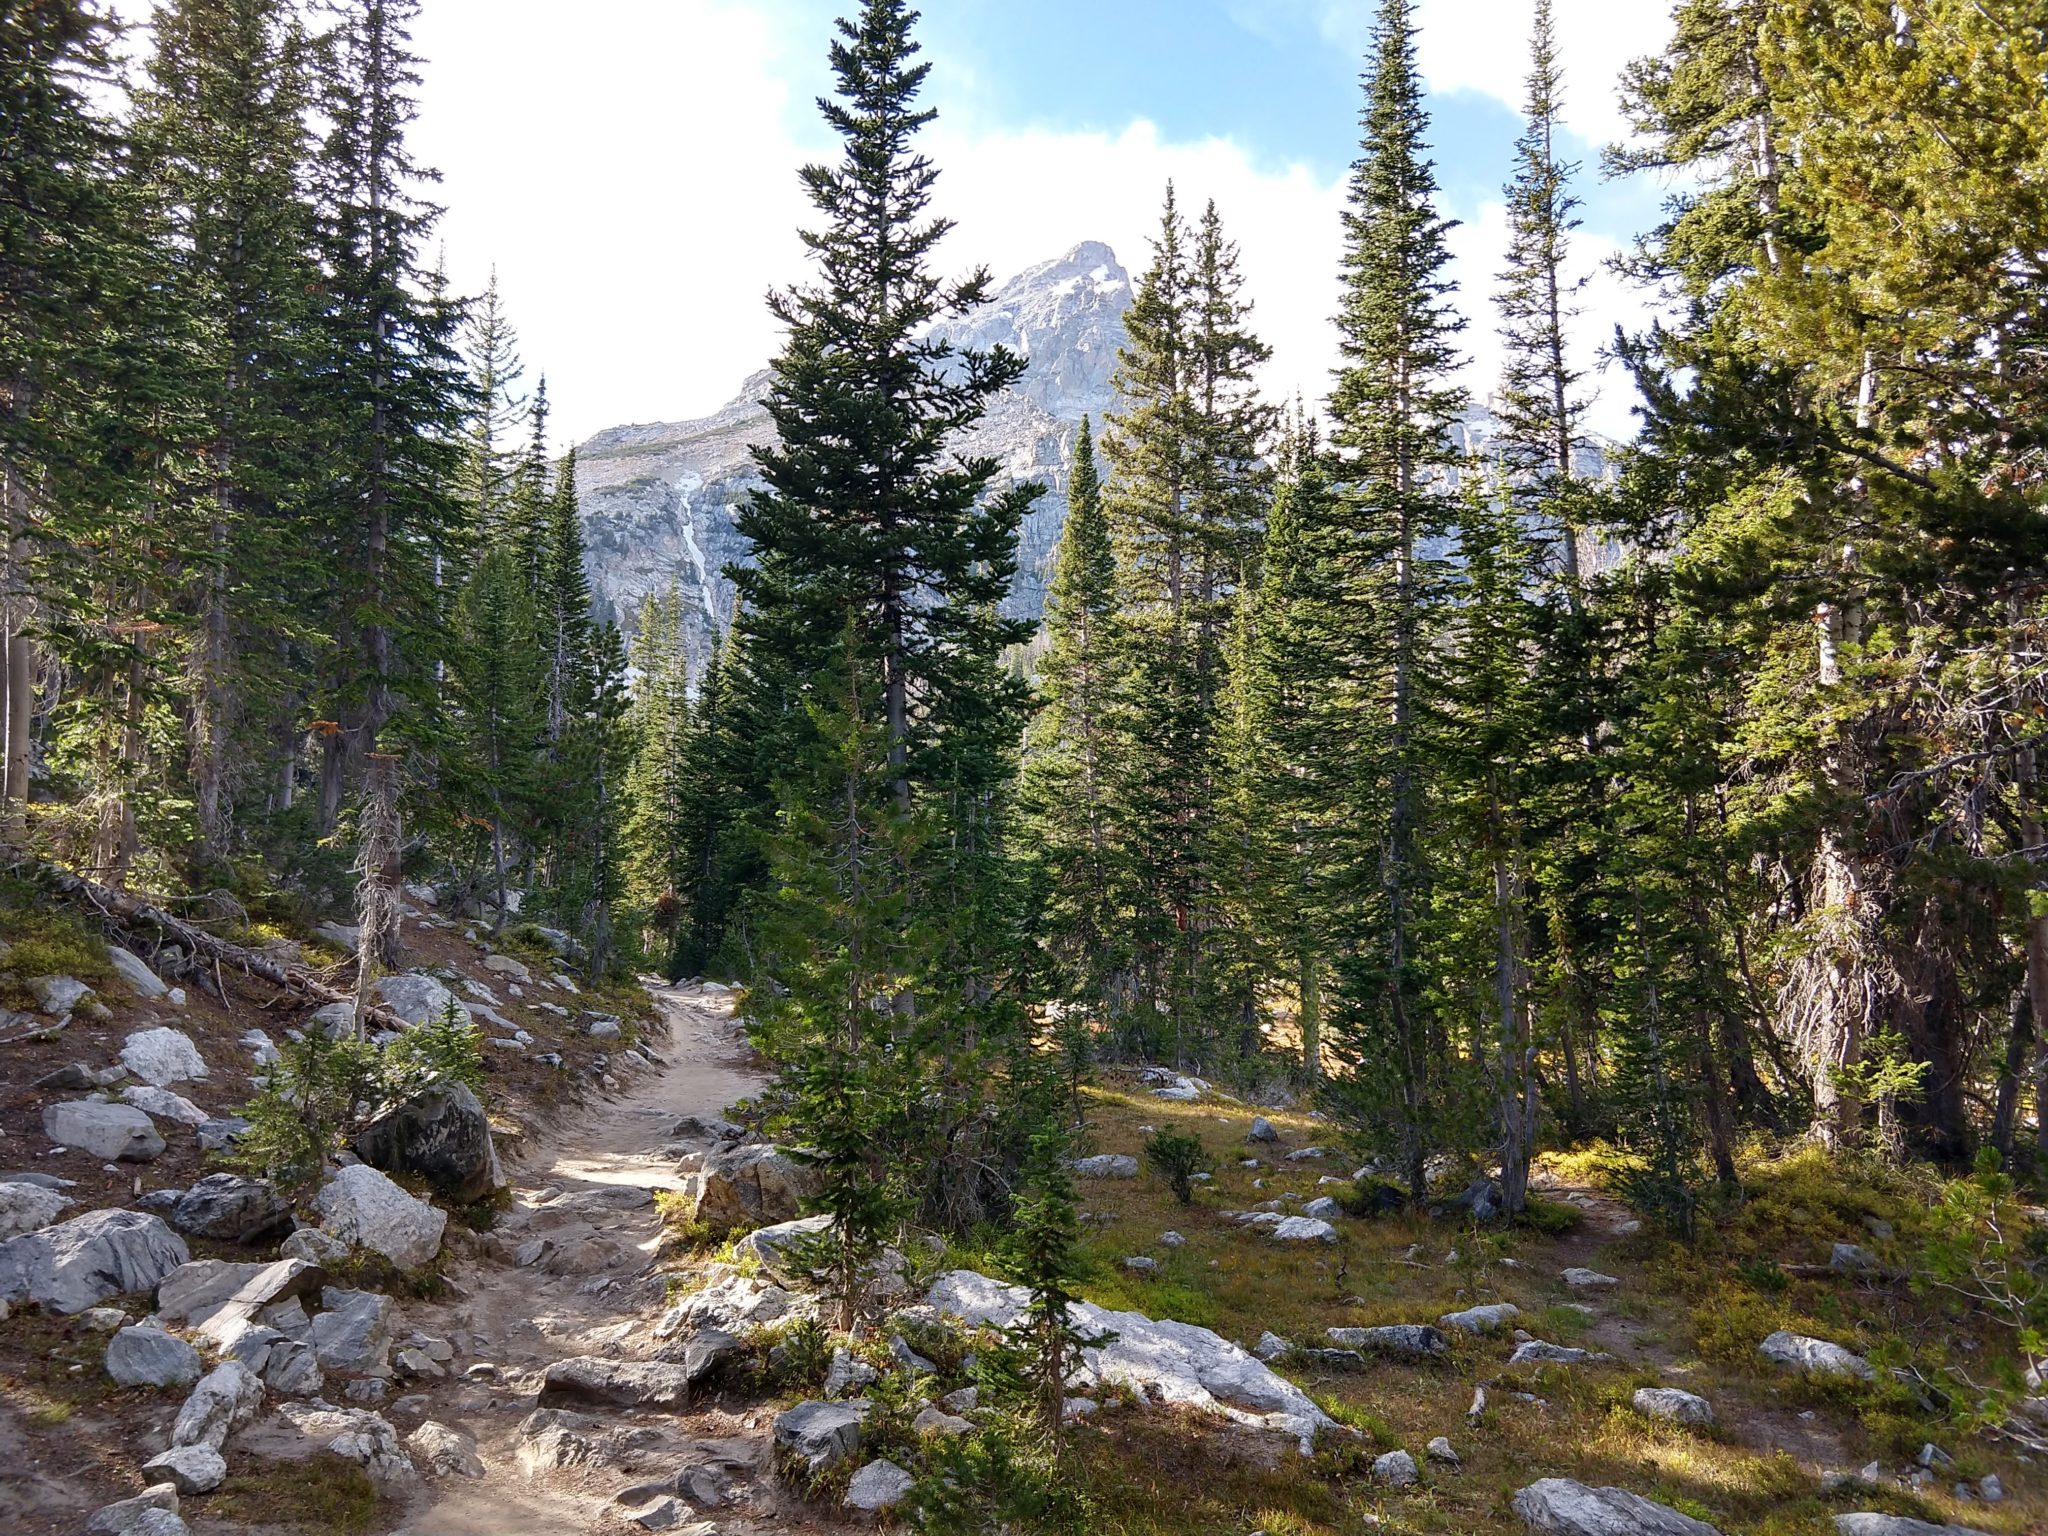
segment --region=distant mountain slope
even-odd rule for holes
[[[685,633],[694,664],[704,655],[715,627],[730,621],[734,588],[722,571],[751,553],[735,527],[735,511],[758,482],[748,445],[768,441],[774,430],[761,403],[772,377],[766,369],[749,376],[734,399],[708,418],[686,422],[615,427],[598,433],[578,449],[579,490],[585,524],[586,560],[598,608],[630,626],[643,596],[677,584],[690,617]],[[1024,618],[1040,615],[1051,558],[1066,516],[1067,466],[1078,424],[1085,413],[1099,424],[1115,402],[1112,377],[1126,334],[1122,317],[1134,297],[1130,277],[1107,245],[1085,241],[1059,258],[1027,269],[1002,286],[988,302],[942,330],[960,345],[985,348],[1001,343],[1030,361],[1018,386],[1000,395],[966,446],[999,460],[1004,485],[1036,480],[1049,488],[1028,515],[1020,534],[1019,574],[1007,607]],[[1489,410],[1474,406],[1460,417],[1457,447],[1466,456],[1487,460],[1499,427]],[[1595,479],[1608,473],[1606,444],[1582,450],[1578,472]],[[1589,543],[1581,557],[1589,570],[1612,562],[1614,552]]]
[[[729,621],[734,591],[722,569],[750,555],[734,524],[736,509],[759,480],[747,448],[771,438],[773,428],[761,403],[771,377],[766,369],[749,377],[731,402],[709,417],[690,422],[621,426],[598,433],[577,450],[589,574],[600,608],[629,623],[643,596],[677,583],[690,613],[689,644],[700,657],[716,625]],[[984,305],[941,330],[959,345],[985,348],[1000,343],[1028,359],[1031,367],[1016,387],[1000,396],[966,446],[999,460],[1006,485],[1037,479],[1048,487],[1021,529],[1019,576],[1009,605],[1014,613],[1034,617],[1041,611],[1049,561],[1066,514],[1066,467],[1077,425],[1085,413],[1099,420],[1113,402],[1111,376],[1125,337],[1122,317],[1132,298],[1130,278],[1107,246],[1090,241],[1012,278]]]

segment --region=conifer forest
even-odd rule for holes
[[[1365,31],[1322,337],[1335,369],[1277,394],[1268,294],[1209,188],[1167,182],[1127,281],[1100,245],[1003,286],[948,203],[933,100],[949,62],[908,0],[858,0],[799,49],[830,64],[793,283],[772,287],[770,370],[675,453],[738,421],[725,475],[642,472],[671,428],[564,433],[505,291],[451,281],[437,171],[420,153],[423,0],[0,0],[0,1529],[113,1536],[535,1532],[1552,1533],[1557,1536],[2016,1536],[2048,1529],[2048,19],[2040,0],[1655,0],[1669,43],[1604,79],[1565,47],[1564,0],[1517,0],[1521,98],[1496,272],[1463,263],[1421,32],[1425,0],[1358,0]],[[1585,200],[1616,184],[1655,211],[1597,270],[1633,297],[1623,324],[1594,316]],[[1628,134],[1588,157],[1565,126],[1592,99],[1618,102]],[[999,339],[1031,303],[1113,349]],[[1599,389],[1635,402],[1626,440],[1595,425]],[[673,287],[659,305],[756,303]]]

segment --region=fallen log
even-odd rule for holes
[[[128,933],[143,927],[155,929],[199,955],[253,977],[259,978],[313,1004],[356,1002],[353,994],[330,985],[305,968],[286,964],[275,957],[219,938],[133,893],[108,887],[48,861],[16,856],[9,870],[57,894],[87,905],[104,921]],[[409,1027],[405,1019],[377,1005],[358,1009],[358,1023],[373,1022],[395,1031]]]

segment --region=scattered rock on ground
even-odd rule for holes
[[[867,1513],[876,1513],[895,1507],[909,1494],[914,1481],[910,1473],[892,1461],[879,1459],[860,1468],[851,1479],[845,1498],[847,1507]]]
[[[1372,1476],[1375,1481],[1397,1489],[1413,1487],[1419,1482],[1419,1471],[1412,1455],[1402,1448],[1379,1455],[1372,1464]]]
[[[1085,1178],[1136,1178],[1138,1171],[1138,1163],[1135,1157],[1123,1154],[1101,1154],[1078,1159],[1073,1164],[1073,1171],[1077,1176]]]
[[[776,1446],[804,1463],[808,1471],[816,1473],[856,1453],[862,1441],[865,1421],[872,1406],[865,1400],[835,1402],[805,1401],[775,1416],[774,1435]]]
[[[439,1253],[447,1214],[413,1197],[377,1169],[359,1163],[339,1170],[312,1201],[324,1230],[337,1239],[381,1254],[404,1269],[425,1265]]]
[[[151,1161],[164,1151],[166,1143],[146,1113],[130,1105],[88,1100],[53,1102],[44,1108],[42,1122],[46,1134],[59,1145],[76,1148],[101,1161]]]
[[[35,1302],[51,1313],[75,1314],[117,1295],[148,1291],[190,1258],[184,1241],[154,1214],[103,1208],[0,1243],[0,1302]]]
[[[1115,1335],[1108,1344],[1083,1349],[1081,1378],[1131,1386],[1151,1400],[1190,1407],[1248,1425],[1289,1433],[1307,1449],[1317,1432],[1333,1423],[1300,1387],[1283,1379],[1249,1353],[1206,1328],[1078,1303],[1069,1311],[1075,1326],[1086,1335]],[[998,1328],[1011,1327],[1027,1302],[1027,1292],[968,1270],[957,1270],[941,1276],[930,1290],[929,1303],[943,1313]]]
[[[1834,1526],[1838,1536],[1987,1536],[1984,1532],[1973,1528],[1947,1524],[1936,1524],[1894,1515],[1869,1512],[1855,1512],[1834,1515]]]
[[[594,1356],[577,1356],[551,1363],[544,1372],[538,1400],[543,1407],[570,1401],[592,1402],[621,1407],[678,1408],[687,1405],[692,1378],[686,1366],[666,1362],[617,1360]]]
[[[164,997],[169,988],[141,958],[122,946],[110,944],[107,948],[109,964],[132,991],[142,998],[151,1000]]]
[[[1632,1406],[1636,1412],[1645,1416],[1694,1427],[1711,1427],[1715,1421],[1714,1409],[1708,1400],[1695,1394],[1674,1388],[1645,1387],[1637,1390],[1632,1397]]]
[[[1446,1314],[1439,1318],[1439,1325],[1445,1328],[1480,1334],[1492,1334],[1521,1315],[1518,1307],[1511,1303],[1495,1303],[1469,1308]]]
[[[396,1310],[391,1298],[382,1294],[329,1287],[322,1294],[323,1310],[312,1318],[312,1343],[318,1364],[326,1369],[361,1375],[382,1376],[389,1374],[388,1358],[397,1326]]]
[[[231,1360],[221,1363],[200,1380],[176,1417],[171,1436],[172,1447],[203,1445],[218,1451],[228,1436],[254,1418],[261,1405],[265,1391],[260,1380],[241,1364]]]
[[[144,1463],[142,1471],[151,1482],[168,1481],[182,1494],[204,1494],[218,1488],[226,1478],[226,1461],[217,1449],[203,1445],[172,1447]]]
[[[430,1475],[481,1478],[484,1473],[484,1466],[471,1436],[429,1419],[416,1427],[405,1440],[416,1465]]]
[[[158,1292],[158,1311],[163,1318],[199,1329],[217,1345],[228,1346],[263,1312],[278,1302],[314,1292],[324,1283],[324,1271],[294,1259],[282,1259],[266,1264],[202,1259],[179,1267],[161,1282]]]
[[[1764,1359],[1783,1368],[1807,1374],[1849,1376],[1864,1380],[1874,1380],[1876,1372],[1868,1362],[1841,1345],[1780,1329],[1767,1337],[1757,1351]]]
[[[384,1007],[410,1025],[416,1026],[441,1017],[454,1003],[453,995],[439,980],[420,972],[410,972],[379,978],[374,985],[378,999]]]
[[[168,1089],[142,1085],[130,1085],[123,1088],[120,1095],[122,1101],[156,1119],[194,1128],[204,1125],[211,1117],[192,1101]]]
[[[245,1244],[254,1243],[286,1226],[291,1221],[291,1206],[268,1181],[224,1172],[207,1175],[190,1188],[171,1210],[170,1223],[180,1231],[208,1239]]]
[[[1247,1134],[1247,1141],[1251,1143],[1274,1143],[1279,1141],[1279,1132],[1265,1116],[1254,1116]]]
[[[104,1363],[110,1377],[121,1386],[181,1387],[196,1384],[201,1374],[200,1354],[186,1341],[159,1329],[146,1326],[128,1326],[116,1332],[107,1347]]]
[[[486,1199],[505,1183],[485,1109],[467,1084],[455,1083],[433,1089],[404,1104],[372,1123],[351,1144],[356,1155],[372,1167],[389,1172],[408,1172],[424,1178],[438,1193],[465,1204]]]
[[[84,1529],[88,1536],[186,1536],[188,1527],[180,1516],[177,1489],[168,1480],[148,1487],[143,1494],[104,1506],[87,1519]]]
[[[1832,1246],[1829,1262],[1829,1269],[1835,1273],[1852,1274],[1876,1272],[1880,1267],[1877,1256],[1861,1245],[1845,1242],[1836,1242]]]
[[[1336,1347],[1356,1350],[1363,1353],[1399,1358],[1429,1358],[1445,1354],[1449,1347],[1448,1339],[1438,1328],[1428,1325],[1405,1324],[1371,1327],[1334,1327],[1326,1330],[1326,1336]]]
[[[55,1190],[24,1183],[0,1183],[0,1241],[38,1231],[54,1223],[60,1214],[75,1202]]]
[[[1563,1346],[1536,1339],[1528,1339],[1518,1344],[1509,1359],[1509,1365],[1536,1364],[1581,1364],[1611,1359],[1611,1356],[1577,1347]]]
[[[1575,1290],[1612,1288],[1620,1285],[1620,1280],[1616,1277],[1583,1267],[1571,1267],[1562,1271],[1562,1278],[1567,1285]]]
[[[1304,1215],[1284,1217],[1270,1228],[1270,1236],[1278,1242],[1320,1242],[1334,1244],[1339,1240],[1336,1230],[1328,1221]]]
[[[157,1027],[129,1034],[120,1053],[121,1064],[138,1079],[160,1089],[181,1081],[204,1080],[209,1075],[207,1066],[197,1047],[187,1034],[167,1027]]]
[[[801,1199],[815,1191],[817,1176],[774,1145],[756,1143],[708,1153],[700,1167],[683,1175],[683,1192],[693,1218],[720,1232],[740,1228],[750,1229],[798,1218]]]
[[[410,1483],[417,1475],[394,1427],[382,1415],[363,1409],[338,1408],[320,1402],[286,1402],[242,1434],[236,1448],[267,1459],[304,1460],[325,1451],[361,1465],[377,1483],[388,1486]]]
[[[1429,1461],[1454,1468],[1462,1467],[1462,1460],[1447,1437],[1439,1436],[1429,1440],[1425,1450],[1426,1457]]]
[[[1514,1495],[1513,1508],[1531,1531],[1542,1536],[1721,1536],[1716,1528],[1628,1491],[1613,1487],[1591,1487],[1568,1479],[1545,1478],[1522,1489]]]

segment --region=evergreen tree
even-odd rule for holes
[[[1435,1091],[1448,1056],[1423,1002],[1416,931],[1429,899],[1429,836],[1421,821],[1428,789],[1419,741],[1425,668],[1438,619],[1439,581],[1428,551],[1447,525],[1442,476],[1451,463],[1450,432],[1463,397],[1451,381],[1461,321],[1451,309],[1446,222],[1436,210],[1437,183],[1425,142],[1428,121],[1415,64],[1412,0],[1381,0],[1365,87],[1362,152],[1353,172],[1344,220],[1343,296],[1338,319],[1342,364],[1330,402],[1334,445],[1354,527],[1351,593],[1360,621],[1350,646],[1362,669],[1360,690],[1371,711],[1354,732],[1354,802],[1373,829],[1377,868],[1355,869],[1341,967],[1342,999],[1332,1042],[1351,1069],[1346,1109],[1360,1129],[1387,1134],[1414,1199],[1425,1196],[1424,1161],[1440,1125]]]
[[[452,493],[459,459],[459,422],[468,402],[454,343],[458,316],[419,261],[440,213],[417,194],[431,175],[413,163],[405,143],[418,77],[408,31],[418,0],[349,0],[327,49],[319,105],[330,126],[316,160],[318,239],[325,271],[322,360],[314,407],[333,572],[327,715],[340,727],[326,735],[321,785],[321,824],[331,828],[339,812],[351,755],[375,748],[406,695],[427,683],[437,651],[438,610],[432,587],[433,555],[447,548],[460,511]]]
[[[533,611],[513,553],[500,547],[487,553],[456,604],[451,690],[459,756],[445,788],[468,821],[485,835],[500,928],[506,919],[518,830],[529,825],[537,798],[536,754],[542,735],[538,671],[531,647]]]
[[[290,9],[279,0],[177,0],[158,11],[152,31],[155,49],[133,127],[137,166],[160,210],[160,235],[178,255],[173,269],[178,301],[198,322],[200,339],[184,359],[205,423],[193,449],[202,460],[201,554],[191,577],[192,779],[203,852],[217,856],[225,850],[239,722],[256,694],[274,694],[282,680],[272,676],[279,641],[291,631],[292,579],[306,575],[298,559],[307,529],[299,420],[310,374],[310,295],[318,284],[311,251],[312,214],[303,194],[308,156],[309,45]]]
[[[518,519],[514,508],[524,487],[525,465],[518,451],[508,446],[508,440],[528,421],[528,403],[517,393],[523,374],[516,333],[501,300],[495,267],[484,290],[462,321],[461,346],[469,383],[470,399],[465,428],[459,487],[471,536],[487,545],[505,540],[514,533]],[[544,385],[532,423],[537,434],[544,429]]]
[[[1036,922],[1061,992],[1076,1004],[1104,1013],[1114,1005],[1116,980],[1124,965],[1113,839],[1109,716],[1116,690],[1116,564],[1103,504],[1090,421],[1084,417],[1076,439],[1068,489],[1068,510],[1047,591],[1045,617],[1047,648],[1037,676],[1041,708],[1027,733],[1022,797],[1041,896]]]
[[[1120,1011],[1136,1052],[1169,1055],[1181,1066],[1212,1049],[1237,1012],[1227,979],[1207,963],[1225,918],[1215,807],[1219,791],[1215,723],[1224,681],[1223,645],[1237,584],[1255,548],[1268,477],[1260,455],[1274,415],[1257,400],[1249,375],[1269,352],[1249,331],[1235,251],[1211,205],[1197,231],[1186,227],[1169,186],[1153,261],[1125,318],[1129,341],[1118,361],[1119,406],[1103,443],[1113,472],[1105,498],[1118,564],[1115,744],[1119,844],[1129,884],[1132,1005]]]

